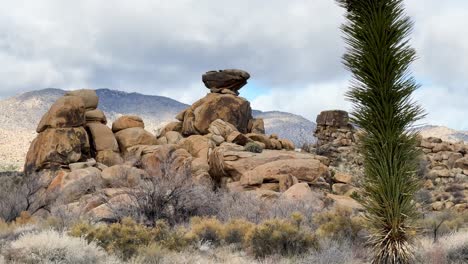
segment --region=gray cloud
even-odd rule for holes
[[[183,0],[165,1],[161,0],[67,1],[56,0],[30,1],[17,0],[4,3],[0,12],[0,56],[3,66],[0,70],[0,97],[12,95],[22,91],[51,87],[70,89],[80,87],[101,87],[163,95],[191,102],[205,93],[200,74],[208,70],[236,67],[248,70],[258,84],[269,89],[268,93],[254,100],[253,105],[265,109],[281,109],[303,114],[312,119],[320,109],[335,108],[346,106],[341,92],[345,90],[348,76],[341,64],[341,56],[344,50],[339,29],[343,11],[332,1],[319,0],[263,1],[240,0],[234,1]],[[468,61],[468,36],[461,34],[460,29],[467,28],[468,3],[463,0],[440,1],[432,0],[407,0],[408,11],[416,22],[413,43],[420,56],[414,67],[417,78],[431,85],[431,89],[421,90],[420,98],[423,105],[434,105],[428,99],[435,89],[448,89],[455,94],[467,91]],[[279,95],[293,97],[295,105],[289,105],[276,99]],[[441,124],[454,125],[453,117],[439,119]],[[456,111],[466,113],[466,106],[457,106]],[[327,92],[334,97],[326,98]]]

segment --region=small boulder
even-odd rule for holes
[[[105,124],[103,125],[107,124],[107,119],[105,115],[101,110],[97,109],[93,110],[87,111],[85,113],[85,117],[86,123],[93,123],[95,122]]]
[[[262,119],[250,119],[248,125],[248,132],[250,133],[261,134],[265,134],[264,120]]]
[[[155,136],[149,132],[140,127],[133,127],[131,128],[123,129],[116,133],[115,134],[119,147],[121,152],[124,152],[130,147],[138,145],[157,145],[157,140]]]
[[[228,70],[212,71],[207,72],[202,76],[202,80],[207,88],[211,90],[211,92],[224,93],[231,93],[236,95],[240,94],[238,92],[247,82],[250,77],[249,73],[245,71],[236,69],[226,69]]]
[[[131,115],[126,115],[118,118],[112,125],[112,131],[115,133],[120,132],[118,131],[124,130],[130,128],[144,128],[144,123],[142,119],[140,117]]]
[[[106,166],[110,166],[119,165],[124,163],[124,161],[119,152],[116,152],[112,150],[104,150],[102,151],[98,151],[96,154],[96,160],[97,162]]]
[[[243,134],[237,131],[233,131],[226,137],[227,142],[232,143],[234,143],[238,145],[245,146],[248,142],[253,141],[247,137]]]

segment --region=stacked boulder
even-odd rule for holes
[[[357,132],[349,121],[349,116],[346,111],[338,110],[331,110],[327,111],[323,111],[317,116],[316,123],[316,129],[313,135],[318,139],[313,150],[317,154],[325,156],[329,158],[332,166],[336,166],[341,162],[345,162],[351,166],[358,167],[363,164],[357,154],[356,143],[358,136]]]
[[[114,209],[130,203],[129,191],[161,177],[171,177],[175,175],[187,175],[199,183],[235,191],[252,191],[262,197],[275,198],[282,196],[294,199],[301,197],[315,197],[311,188],[317,181],[330,175],[327,158],[307,153],[296,152],[294,144],[289,140],[280,138],[276,135],[266,135],[262,119],[253,119],[250,104],[246,99],[238,96],[240,88],[246,84],[250,74],[240,70],[227,70],[207,73],[202,77],[204,82],[211,92],[177,116],[179,120],[168,124],[155,135],[145,130],[144,122],[139,116],[124,115],[113,122],[111,128],[107,126],[107,119],[103,112],[97,108],[99,99],[93,90],[72,91],[56,101],[42,119],[37,129],[38,135],[31,145],[26,159],[25,170],[27,175],[41,179],[42,187],[36,208],[43,208],[47,205],[61,203],[74,210],[91,215],[101,220],[111,220]]]
[[[424,188],[431,193],[430,201],[432,209],[438,211],[453,208],[458,211],[468,210],[468,146],[462,142],[457,143],[443,142],[440,138],[430,137],[428,138],[422,138],[420,142],[420,148],[425,153],[423,160],[426,162],[422,164],[421,173],[425,179]]]

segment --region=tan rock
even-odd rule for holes
[[[110,166],[119,165],[124,163],[124,161],[119,152],[115,152],[111,150],[105,150],[97,152],[96,157],[96,161],[106,166]]]
[[[243,134],[237,131],[232,131],[227,137],[227,142],[232,143],[238,144],[239,145],[244,146],[249,142],[252,140],[250,139]]]
[[[345,194],[353,188],[351,185],[343,183],[336,183],[332,185],[332,189],[334,193],[341,195],[343,195]]]
[[[255,153],[243,151],[243,147],[234,144],[224,143],[219,147],[215,148],[211,153],[209,162],[210,166],[210,175],[218,182],[224,177],[230,178],[234,181],[242,180],[242,185],[260,185],[264,179],[269,179],[281,175],[290,175],[295,177],[300,181],[313,182],[322,176],[328,175],[329,171],[327,166],[324,165],[310,154],[287,151],[265,150],[261,153]]]
[[[161,129],[158,135],[158,137],[166,136],[165,135],[166,133],[170,131],[173,131],[181,133],[182,131],[182,122],[178,121],[174,121],[176,122],[171,122],[169,123]]]
[[[138,145],[157,145],[157,140],[155,136],[149,132],[140,127],[133,127],[121,130],[115,134],[121,152],[125,152],[129,148]]]
[[[340,183],[344,183],[348,184],[351,183],[352,179],[352,175],[346,173],[340,172],[336,172],[334,176],[333,175],[333,180],[336,182]]]
[[[328,111],[322,111],[317,117],[316,122],[318,126],[323,126],[340,127],[344,127],[348,126],[349,122],[349,117],[347,112],[346,111],[336,110],[332,110]]]
[[[77,96],[81,98],[83,102],[86,109],[88,110],[92,110],[96,109],[98,105],[99,99],[95,91],[96,90],[86,89],[79,89],[81,90],[76,90],[67,92],[64,96]]]
[[[465,171],[463,172],[468,171],[468,157],[464,157],[462,158],[461,158],[455,161],[454,166],[455,168],[459,168],[464,170]],[[463,173],[467,175],[468,175],[468,173]]]
[[[186,150],[182,149],[178,149],[173,145],[159,145],[161,146],[156,146],[150,151],[145,152],[143,149],[140,153],[142,159],[138,162],[141,164],[141,168],[147,172],[151,177],[172,177],[175,175],[190,175],[192,170],[191,165],[192,157]]]
[[[339,195],[331,194],[327,194],[326,196],[334,201],[335,206],[347,208],[354,210],[360,211],[364,209],[362,205],[355,200],[348,196]]]
[[[209,125],[208,131],[214,135],[218,135],[221,136],[226,139],[230,133],[237,130],[233,125],[220,119],[218,119],[214,121]]]
[[[94,192],[102,187],[102,183],[101,172],[98,168],[91,167],[90,168],[82,169],[70,172],[63,177],[61,184],[61,198],[65,201],[69,202],[74,201],[78,199],[82,196],[88,193]]]
[[[89,132],[92,149],[96,152],[107,150],[111,150],[115,152],[119,152],[119,146],[115,137],[110,128],[103,124],[99,123],[87,123],[86,127]]]
[[[256,190],[247,191],[253,193],[257,198],[268,201],[274,201],[278,199],[281,195],[279,192],[271,191],[272,190],[258,189],[254,189]]]
[[[262,134],[258,134],[248,133],[250,134],[246,134],[246,137],[250,138],[251,140],[260,142],[264,144],[266,149],[275,149],[275,147],[270,139],[267,135]]]
[[[135,187],[141,184],[142,180],[150,178],[147,172],[143,170],[133,167],[125,165],[115,165],[117,166],[108,167],[102,171],[102,176],[103,182],[105,187],[117,188],[126,187]]]
[[[283,149],[290,150],[294,150],[295,148],[295,147],[294,143],[290,140],[286,139],[279,139],[280,142]]]
[[[427,179],[429,180],[426,180],[423,186],[425,189],[432,190],[434,189],[434,185],[432,181],[433,180]]]
[[[279,150],[283,149],[282,148],[282,146],[279,140],[273,138],[271,139],[270,140],[274,149]]]
[[[182,134],[186,136],[190,135],[199,134],[205,135],[209,132],[208,129],[211,123],[216,120],[219,119],[231,124],[241,133],[247,133],[248,129],[248,122],[252,117],[252,111],[249,102],[243,98],[229,94],[210,93],[205,97],[196,102],[190,107],[177,116],[177,119],[183,120]]]
[[[36,171],[46,168],[51,168],[58,167],[81,161],[85,161],[89,156],[90,147],[87,134],[84,128],[80,127],[75,128],[66,128],[48,129],[37,136],[31,144],[28,152],[26,158],[25,166],[24,170],[27,174]]]
[[[432,210],[437,211],[442,211],[445,207],[445,203],[440,201],[439,201],[432,203]]]
[[[179,132],[173,131],[168,131],[165,135],[165,136],[167,139],[167,144],[177,144],[183,138],[181,134]]]
[[[205,137],[200,135],[193,135],[180,141],[178,145],[179,147],[184,149],[190,153],[193,157],[197,158],[201,158],[207,161],[208,159],[208,154],[210,149],[214,149],[216,147],[215,143],[208,138]]]
[[[103,125],[107,124],[107,119],[105,115],[101,110],[97,109],[93,110],[90,110],[85,112],[85,117],[86,123],[91,123],[95,122],[105,124]]]
[[[248,125],[248,131],[249,133],[260,134],[265,134],[264,121],[263,119],[250,119]]]
[[[42,118],[39,123],[37,127],[36,132],[40,133],[44,131],[49,128],[63,128],[80,127],[85,124],[85,107],[83,102],[81,98],[76,96],[66,96],[60,98],[54,103],[46,114]]]
[[[219,135],[211,135],[211,137],[210,137],[212,141],[217,145],[215,146],[218,146],[223,143],[225,142],[225,138]]]
[[[112,131],[115,133],[120,132],[118,131],[124,130],[130,128],[144,128],[144,124],[143,120],[139,117],[138,116],[126,115],[127,116],[122,116],[117,119],[112,125]]]
[[[93,159],[89,159],[89,160],[85,162],[81,162],[73,163],[69,164],[69,167],[71,171],[74,171],[80,169],[84,169],[90,167],[92,167],[96,165],[96,161]]]

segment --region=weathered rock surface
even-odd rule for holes
[[[81,98],[83,102],[86,109],[87,110],[92,110],[96,109],[98,105],[99,99],[95,91],[96,90],[88,89],[79,89],[81,90],[76,90],[67,92],[64,96],[76,96]]]
[[[182,129],[182,134],[185,136],[200,134],[204,135],[209,133],[209,127],[212,122],[218,119],[220,119],[233,125],[240,133],[247,133],[249,120],[252,119],[252,111],[249,102],[243,98],[234,95],[211,93],[197,102],[180,114],[178,115],[178,119],[183,122]]]
[[[202,76],[202,80],[207,88],[211,90],[211,92],[216,93],[232,93],[236,95],[240,94],[238,92],[247,82],[250,76],[247,72],[241,70],[233,69],[229,69],[225,70],[215,71],[210,71],[206,73]]]
[[[47,113],[43,116],[38,125],[36,130],[39,134],[44,131],[48,128],[61,128],[80,127],[85,124],[85,107],[83,101],[80,97],[76,96],[65,96],[58,99],[51,107]]]
[[[150,178],[147,172],[143,170],[133,167],[126,165],[115,165],[117,166],[108,167],[102,171],[102,175],[103,183],[105,187],[115,188],[128,187],[135,187],[141,184],[142,180]]]
[[[313,183],[320,177],[326,176],[329,172],[326,166],[309,154],[286,151],[281,151],[265,150],[261,153],[254,153],[243,151],[243,147],[232,144],[224,143],[219,147],[215,148],[211,154],[209,162],[210,166],[210,174],[217,183],[222,182],[224,178],[229,178],[232,182],[240,181],[243,188],[261,188],[262,184],[275,182],[281,185],[285,178],[282,177],[292,176],[301,182]],[[289,181],[294,184],[294,180]]]
[[[121,152],[125,152],[130,147],[138,145],[157,145],[157,140],[155,136],[149,132],[140,127],[133,127],[122,130],[118,131],[115,135]]]
[[[85,161],[89,157],[90,149],[87,133],[84,128],[80,127],[75,128],[50,128],[40,133],[32,143],[26,157],[26,161],[24,170],[27,173],[47,168],[57,168],[61,166],[80,161]]]
[[[105,124],[103,125],[107,124],[107,119],[103,112],[101,110],[97,109],[93,110],[87,111],[85,113],[85,117],[86,123],[93,123],[95,122]]]
[[[140,117],[127,115],[128,116],[123,116],[117,119],[112,125],[112,130],[115,134],[116,133],[122,130],[130,128],[144,128],[144,123],[142,119]]]
[[[96,152],[107,150],[111,150],[115,152],[119,152],[119,146],[115,137],[110,128],[105,125],[101,123],[88,123],[86,126],[88,131],[89,131],[92,150]]]

